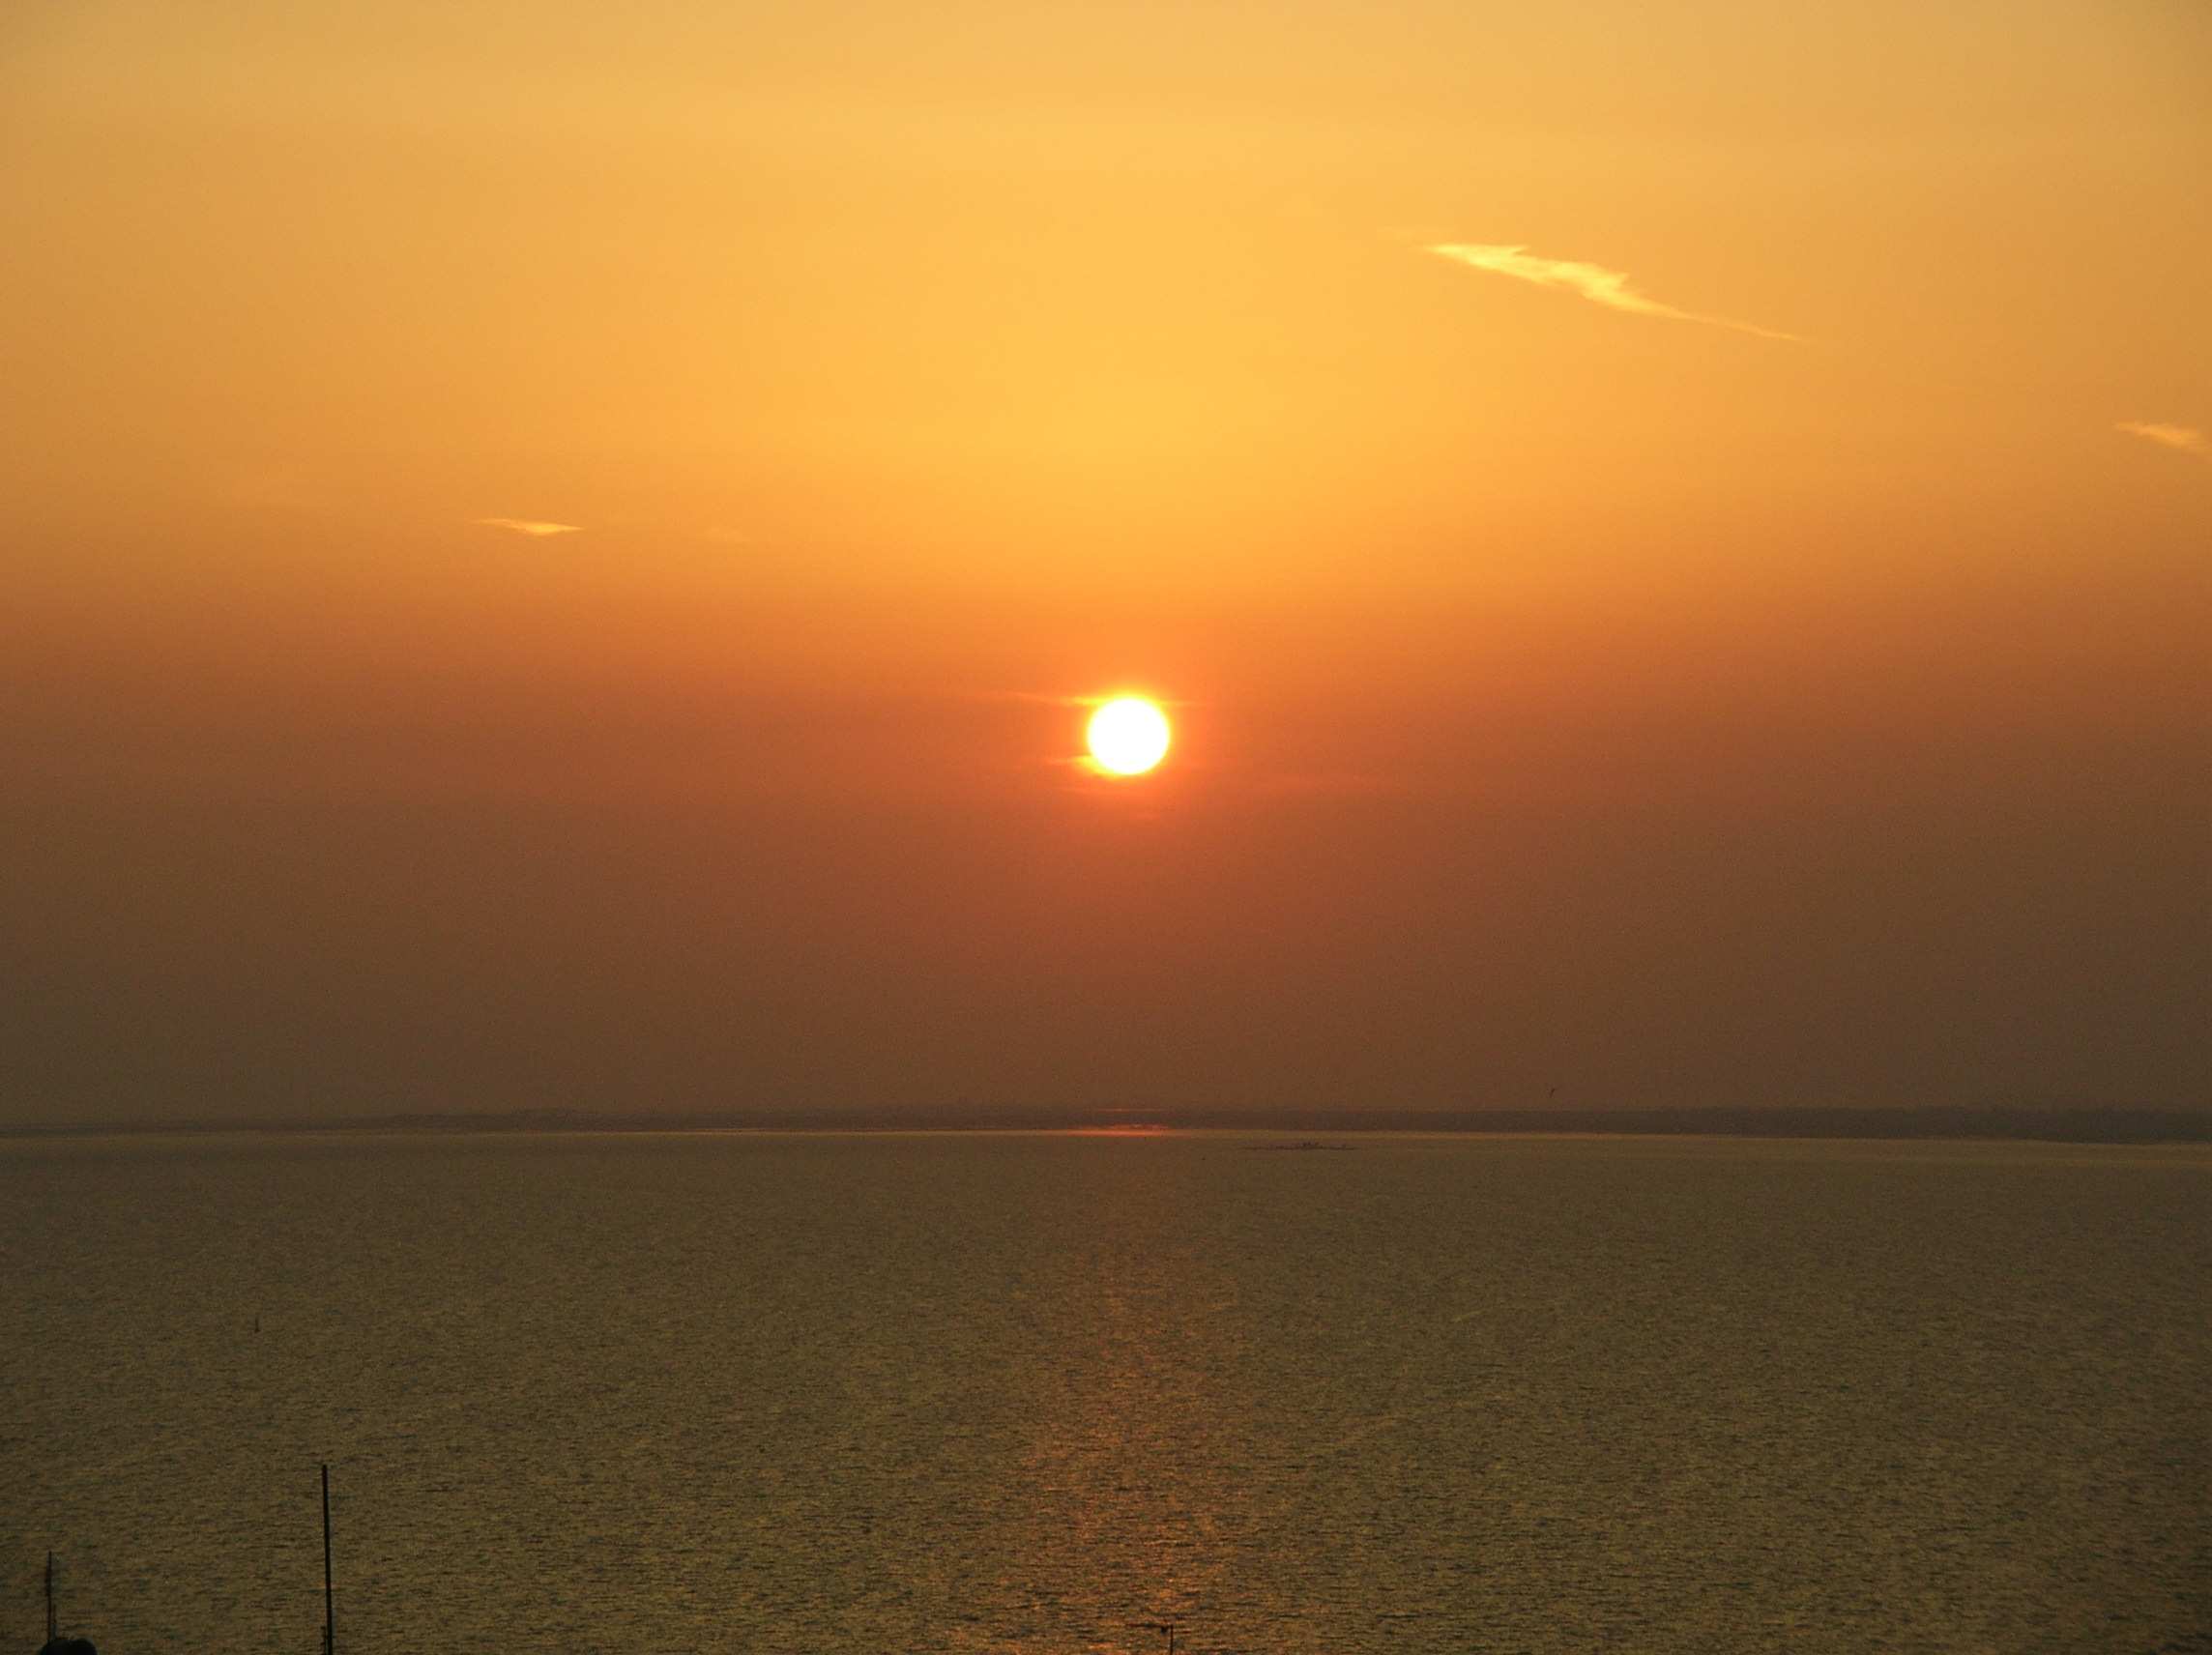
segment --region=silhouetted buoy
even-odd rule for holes
[[[53,1553],[48,1551],[44,1573],[44,1584],[46,1618],[46,1640],[41,1648],[40,1655],[98,1655],[92,1640],[79,1638],[63,1638],[58,1633],[54,1587],[55,1571]]]

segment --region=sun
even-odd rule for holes
[[[1114,775],[1127,777],[1141,775],[1156,768],[1172,743],[1169,720],[1157,705],[1142,697],[1121,695],[1097,707],[1087,726],[1087,742],[1097,767]]]

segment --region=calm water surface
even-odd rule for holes
[[[1369,1139],[1344,1154],[1253,1151],[1251,1137],[390,1137],[0,1144],[0,1482],[6,1510],[0,1640],[35,1648],[44,1551],[63,1555],[65,1616],[109,1654],[315,1650],[321,1619],[316,1463],[334,1466],[340,1650],[1154,1651],[1169,1618],[1193,1651],[2212,1651],[2212,1162],[2201,1151],[1650,1141]]]

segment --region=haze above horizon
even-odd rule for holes
[[[740,5],[281,4],[84,0],[0,20],[0,1126],[439,1111],[872,1108],[904,1096],[1067,1107],[1435,1109],[1547,1095],[1626,1109],[2061,1099],[2187,1110],[2212,1100],[2211,333],[2197,274],[2212,264],[2212,13],[2165,0],[1531,8],[1446,0]],[[1082,765],[1086,710],[1126,692],[1169,710],[1175,744],[1157,771],[1118,781]]]

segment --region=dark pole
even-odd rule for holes
[[[44,1582],[47,1642],[57,1641],[58,1634],[54,1597],[54,1575],[53,1553],[49,1550],[46,1555]]]
[[[326,1462],[321,1468],[326,1616],[324,1643],[324,1655],[335,1655],[335,1611],[333,1587],[329,1472]]]

